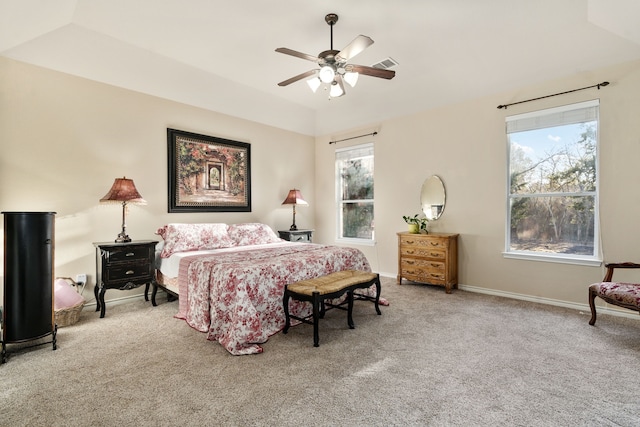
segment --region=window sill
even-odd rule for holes
[[[598,267],[602,265],[602,260],[593,257],[573,255],[575,256],[567,255],[539,254],[538,253],[510,252],[503,252],[503,258],[533,261],[550,262],[568,264]]]
[[[376,244],[374,240],[365,239],[349,238],[337,238],[336,241],[337,244],[352,245],[373,246]]]

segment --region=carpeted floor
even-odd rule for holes
[[[382,295],[391,301],[378,317],[371,302],[357,302],[354,311],[355,330],[347,329],[345,311],[331,310],[320,324],[320,347],[313,348],[311,325],[295,325],[287,335],[275,334],[265,345],[263,355],[231,356],[222,347],[173,317],[178,305],[161,297],[158,308],[141,300],[108,307],[104,320],[88,306],[78,324],[58,330],[58,350],[52,352],[50,345],[18,352],[11,345],[8,363],[0,366],[0,426],[172,426],[176,425],[295,426],[640,426],[640,320],[600,315],[595,327],[588,326],[589,313],[462,291],[447,295],[442,288],[407,284],[398,287],[393,279],[384,278]]]

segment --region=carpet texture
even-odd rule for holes
[[[76,325],[59,329],[57,351],[49,345],[21,351],[10,345],[8,362],[0,367],[0,426],[166,426],[183,425],[268,426],[328,426],[640,426],[640,320],[600,315],[595,327],[588,325],[590,313],[457,290],[447,296],[443,288],[412,284],[395,285],[395,280],[383,277],[381,294],[391,302],[378,317],[371,302],[356,301],[354,311],[355,330],[349,330],[343,310],[330,310],[320,324],[320,347],[313,348],[312,326],[303,324],[292,327],[287,335],[278,332],[265,343],[263,355],[233,356],[217,344],[173,317],[179,306],[159,295],[157,308],[141,300],[108,307],[104,318],[87,306]]]

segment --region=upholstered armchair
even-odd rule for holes
[[[596,321],[596,316],[595,297],[598,296],[610,304],[640,312],[640,283],[612,282],[614,269],[627,269],[640,268],[640,264],[626,262],[624,263],[615,263],[605,264],[607,271],[605,276],[602,282],[590,285],[589,290],[589,303],[592,316],[589,322],[590,325],[594,325]]]

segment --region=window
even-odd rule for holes
[[[505,256],[535,259],[543,258],[557,262],[599,263],[597,182],[598,114],[599,104],[597,100],[508,117],[506,123],[508,142],[508,206]]]
[[[374,238],[374,149],[373,144],[365,144],[336,151],[336,161],[335,165],[336,177],[337,215],[337,239],[357,239],[361,243],[367,242],[372,243]]]

